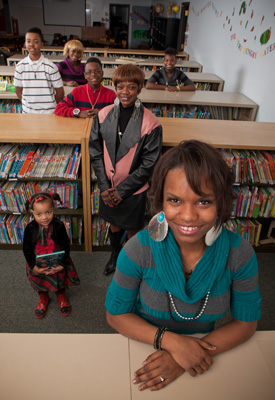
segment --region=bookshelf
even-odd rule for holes
[[[164,59],[164,51],[153,50],[131,49],[107,48],[99,48],[85,47],[84,51],[85,57],[93,56],[100,57],[98,56],[105,57],[113,57],[124,56],[140,58],[151,58],[155,57]],[[63,56],[63,47],[53,46],[43,46],[41,52],[45,55],[58,55]],[[189,55],[185,52],[182,51],[177,54],[178,59],[185,60],[189,60]],[[25,55],[27,54],[26,48],[24,46],[22,49],[22,54]]]
[[[205,110],[210,114],[209,119],[215,119],[232,120],[230,119],[249,121],[254,121],[257,113],[258,105],[244,95],[240,93],[231,92],[209,91],[182,92],[169,92],[165,91],[161,92],[161,99],[158,91],[142,89],[141,93],[139,96],[141,100],[150,110],[154,112],[156,106],[161,109],[162,105],[171,106],[171,107],[176,106],[180,111],[184,107],[189,110],[195,107],[199,109]],[[161,115],[155,114],[158,116],[163,116]],[[196,118],[195,116],[190,118]]]
[[[26,143],[35,144],[70,144],[79,145],[80,150],[82,155],[81,160],[81,178],[77,180],[81,186],[83,207],[77,210],[64,209],[56,210],[56,214],[71,215],[81,215],[83,222],[83,244],[71,246],[72,250],[83,250],[88,251],[89,247],[89,239],[88,228],[86,223],[87,209],[87,162],[86,158],[87,154],[86,149],[86,131],[89,126],[89,121],[85,119],[70,119],[59,117],[54,115],[38,114],[3,114],[1,117],[1,124],[0,143],[17,143],[22,144]],[[0,248],[12,249],[21,248],[21,245],[0,244]],[[59,181],[55,178],[48,178],[44,180]],[[70,180],[61,179],[60,182],[70,182]],[[41,180],[33,177],[31,180]]]
[[[159,118],[163,128],[163,147],[169,147],[178,145],[181,141],[194,139],[204,141],[219,149],[260,150],[275,151],[275,143],[274,139],[275,123],[267,123],[247,121],[198,120],[188,119],[183,119]],[[92,251],[92,221],[93,217],[91,213],[91,201],[88,201],[88,215],[90,215],[88,221],[90,237],[90,248]],[[255,248],[257,252],[275,252],[275,245],[261,245]],[[262,233],[262,237],[266,234],[271,218],[261,218],[260,220],[263,225]],[[87,184],[87,190],[88,198],[91,199],[91,185]],[[90,168],[87,168],[87,175],[90,175]],[[89,158],[89,153],[87,153],[87,161]],[[89,183],[91,178],[87,176]],[[88,165],[91,163],[88,161]]]
[[[202,72],[202,65],[197,62],[193,61],[185,60],[179,60],[176,64],[177,67],[180,68],[185,72]],[[153,71],[154,69],[159,68],[163,66],[163,60],[158,60],[153,58],[149,58],[145,60],[141,59],[142,60],[137,59],[137,61],[133,64],[140,66],[141,68]],[[113,68],[122,64],[125,64],[125,60],[120,60],[119,57],[103,57],[99,56],[98,58],[100,59],[104,68]],[[7,66],[13,66],[27,56],[20,54],[16,54],[7,59]],[[45,56],[54,63],[58,63],[64,60],[64,56],[50,55]],[[81,61],[85,63],[88,57],[84,57]]]
[[[191,72],[186,72],[186,74],[195,84],[200,85],[206,85],[208,86],[208,90],[213,91],[222,91],[224,86],[224,80],[217,76],[217,75],[209,73]],[[105,68],[103,69],[104,75],[104,86],[108,86],[112,85],[111,79],[113,74],[115,70],[115,68]],[[146,81],[152,76],[154,71],[150,71],[146,70],[144,71],[145,75],[145,81]],[[0,68],[0,73],[1,71],[1,66]],[[200,90],[199,88],[196,90]]]

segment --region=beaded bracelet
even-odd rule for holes
[[[162,350],[161,345],[162,340],[164,333],[167,329],[168,328],[160,327],[157,331],[154,338],[154,349],[157,350]]]

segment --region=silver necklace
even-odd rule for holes
[[[36,80],[37,76],[36,73],[37,73],[39,69],[39,65],[35,64],[37,67],[36,71],[33,67],[33,64],[30,64],[31,67],[34,73],[34,77]]]
[[[201,317],[201,316],[204,312],[210,295],[210,290],[209,290],[202,300],[199,309],[194,316],[195,317],[185,317],[180,314],[175,305],[172,294],[169,292],[167,292],[168,302],[168,307],[170,318],[174,321],[178,322],[179,323],[189,323]],[[182,321],[178,321],[173,317],[171,307],[172,307],[174,311],[177,315]]]

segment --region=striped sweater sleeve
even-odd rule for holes
[[[234,318],[244,321],[257,321],[261,316],[261,297],[259,289],[258,276],[258,264],[255,252],[249,242],[243,239],[238,234],[235,239],[239,241],[239,244],[231,249],[231,254],[227,265],[231,271],[232,277],[233,277],[231,289],[231,313]]]
[[[115,315],[133,312],[136,302],[142,277],[142,268],[131,259],[127,254],[127,248],[130,241],[131,241],[131,248],[141,247],[137,235],[129,241],[126,244],[119,254],[116,271],[112,281],[108,289],[105,302],[105,306],[109,313]]]

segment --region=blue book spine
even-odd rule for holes
[[[80,146],[76,146],[73,158],[72,163],[69,174],[69,176],[72,174],[76,158],[78,153],[79,147]]]

